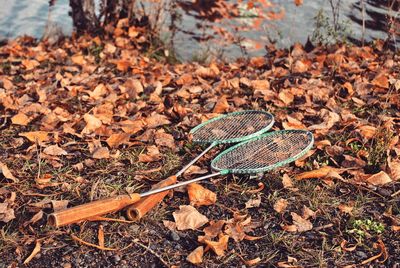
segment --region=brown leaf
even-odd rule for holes
[[[51,200],[51,202],[53,209],[54,212],[65,209],[66,208],[67,208],[69,201],[70,200]]]
[[[15,218],[14,211],[14,209],[10,208],[9,209],[9,205],[6,201],[5,203],[0,203],[0,221],[7,223],[8,222]]]
[[[102,122],[100,119],[93,115],[86,113],[83,117],[86,123],[86,125],[84,129],[82,131],[83,134],[88,134],[92,133],[96,130],[102,126]]]
[[[348,213],[346,214],[352,215],[352,211],[354,208],[354,203],[345,204],[343,203],[338,206],[339,210],[343,213]]]
[[[381,171],[378,173],[373,175],[368,178],[367,177],[367,182],[373,185],[383,185],[392,182],[392,180],[389,176],[388,174],[383,171]]]
[[[89,95],[91,99],[97,100],[101,98],[108,93],[108,91],[106,87],[103,83],[100,83],[100,84],[96,86],[94,90],[89,92]]]
[[[171,134],[165,133],[165,132],[162,128],[155,133],[155,143],[160,146],[163,146],[168,147],[172,149],[176,149],[173,136]]]
[[[269,90],[270,86],[270,84],[268,80],[253,80],[249,83],[251,83],[251,87],[256,91],[261,91],[261,92],[265,90]]]
[[[288,201],[282,198],[280,198],[280,199],[276,201],[276,202],[273,206],[274,210],[279,213],[283,213],[286,209],[288,204]]]
[[[23,113],[20,112],[11,118],[12,123],[18,125],[26,126],[31,120],[28,116]]]
[[[362,137],[368,140],[373,138],[375,135],[376,131],[376,127],[367,125],[362,125],[364,126],[360,126],[357,128],[360,133]]]
[[[210,64],[210,67],[207,68],[202,66],[198,68],[195,72],[195,74],[203,78],[214,78],[218,76],[220,72],[218,68],[215,64]]]
[[[205,233],[205,237],[208,239],[211,239],[218,236],[220,234],[225,223],[225,220],[219,220],[217,221],[210,221],[210,225],[204,228],[203,231]]]
[[[330,173],[334,171],[337,171],[337,169],[329,166],[325,166],[319,169],[306,172],[304,172],[295,176],[296,179],[299,180],[317,178],[323,178],[327,176]]]
[[[389,81],[387,77],[384,73],[380,73],[382,74],[379,74],[373,79],[371,83],[376,86],[378,86],[384,88],[388,88],[389,86]]]
[[[30,141],[34,143],[37,142],[40,144],[43,142],[48,140],[48,133],[44,131],[34,131],[30,132],[27,132],[21,133],[18,135],[26,138]]]
[[[35,68],[41,64],[38,61],[34,60],[25,59],[21,61],[22,65],[27,69],[25,70],[31,70]]]
[[[15,183],[19,181],[11,172],[8,168],[7,165],[1,162],[0,163],[0,171],[6,179],[8,179],[14,182]]]
[[[167,228],[172,231],[176,230],[176,223],[171,221],[165,220],[163,220],[163,225]]]
[[[388,164],[390,172],[390,176],[394,181],[400,180],[400,161],[398,160],[393,160],[395,161],[388,160]]]
[[[41,242],[38,240],[36,240],[35,246],[33,250],[29,256],[27,257],[23,263],[26,265],[27,264],[40,252],[41,248]]]
[[[64,155],[68,155],[68,154],[65,150],[61,148],[57,145],[52,145],[47,147],[43,150],[43,154],[44,153],[48,155],[57,156]]]
[[[282,183],[284,188],[286,189],[290,189],[294,191],[298,190],[298,189],[294,187],[293,183],[290,177],[285,173],[282,177]]]
[[[285,90],[281,91],[278,95],[278,98],[282,101],[287,105],[288,105],[293,102],[294,99],[294,95],[289,91],[291,90]]]
[[[293,223],[296,227],[297,228],[297,232],[303,232],[311,230],[313,227],[312,223],[308,220],[303,218],[299,215],[293,212],[291,212],[292,220],[293,218]]]
[[[93,153],[92,157],[96,159],[105,159],[110,158],[110,156],[109,149],[106,147],[100,147],[96,149],[95,150]]]
[[[112,148],[120,146],[122,144],[128,143],[129,142],[130,134],[126,133],[114,133],[116,134],[112,134],[106,141],[108,145]]]
[[[199,246],[194,250],[187,256],[186,260],[193,264],[197,264],[202,263],[202,260],[204,252],[203,246]]]
[[[205,188],[199,184],[196,183],[192,183],[187,186],[188,194],[190,202],[190,204],[195,206],[210,205],[215,204],[217,198],[215,193]]]
[[[204,241],[218,256],[222,256],[225,255],[225,250],[227,249],[229,238],[229,236],[227,235],[220,234],[219,239],[218,241],[213,241],[206,239]]]
[[[303,215],[302,217],[307,220],[307,219],[311,218],[315,218],[316,216],[316,212],[315,212],[306,206],[304,204],[303,209],[302,213]]]
[[[249,199],[245,204],[245,208],[252,208],[259,207],[261,203],[261,196],[257,196],[259,197],[256,199]]]
[[[225,95],[224,95],[220,97],[214,107],[213,112],[214,113],[223,113],[228,111],[229,107],[230,107],[228,101],[227,103],[227,99]]]
[[[124,132],[132,135],[142,130],[143,130],[145,124],[144,123],[142,120],[127,120],[119,122],[121,128]]]
[[[169,124],[171,123],[165,115],[162,115],[160,114],[155,113],[145,119],[145,121],[147,125],[147,127],[151,129],[152,128],[156,128],[156,127],[164,125]]]
[[[178,230],[185,230],[190,229],[195,230],[207,223],[209,221],[207,217],[201,214],[193,207],[189,205],[183,205],[181,206],[180,206],[178,211],[173,212],[173,216],[176,223],[176,226]]]
[[[258,257],[253,259],[245,261],[244,261],[247,266],[252,266],[258,264],[261,260],[262,259]]]
[[[142,153],[139,156],[139,162],[141,162],[145,163],[157,161],[161,159],[161,155],[159,151],[157,146],[152,145],[147,147],[147,152],[146,154]]]
[[[86,60],[85,60],[84,56],[80,55],[74,55],[71,57],[71,61],[75,64],[80,65],[82,66],[87,64]]]

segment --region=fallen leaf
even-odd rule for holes
[[[100,84],[96,86],[94,90],[89,92],[89,95],[91,99],[98,100],[108,93],[107,87],[102,83],[100,83]]]
[[[218,236],[220,234],[225,223],[225,220],[219,220],[217,221],[210,221],[210,225],[204,228],[203,231],[205,233],[205,237],[208,239],[211,239]]]
[[[106,141],[108,145],[112,148],[115,148],[121,145],[122,144],[127,143],[129,142],[130,134],[126,133],[114,133],[116,134],[112,134]]]
[[[228,101],[227,103],[227,99],[225,95],[224,95],[220,97],[214,107],[213,112],[214,113],[223,113],[228,111],[229,107],[230,107]]]
[[[68,155],[68,154],[65,150],[61,148],[57,145],[52,145],[47,147],[43,150],[43,154],[44,153],[48,155],[57,156],[64,155]]]
[[[293,218],[293,223],[296,227],[297,228],[297,232],[303,232],[311,230],[313,227],[312,223],[309,220],[305,219],[296,213],[295,212],[291,212],[292,220]]]
[[[376,86],[378,86],[384,88],[388,88],[389,86],[389,81],[387,77],[384,73],[380,73],[382,74],[379,74],[373,79],[371,83]]]
[[[193,264],[197,264],[202,263],[202,260],[204,252],[203,246],[199,246],[194,250],[187,256],[186,260]]]
[[[42,144],[43,142],[48,140],[48,133],[44,131],[34,131],[30,132],[23,132],[18,135],[26,138],[30,141],[34,143],[39,142],[37,143]]]
[[[173,136],[171,134],[165,133],[165,132],[162,128],[155,133],[155,143],[160,146],[164,146],[172,149],[176,149]]]
[[[204,206],[215,204],[217,198],[215,193],[205,188],[199,184],[195,183],[194,183],[187,185],[188,194],[190,202],[190,204],[195,206],[199,206],[206,205]]]
[[[51,200],[51,202],[53,209],[54,212],[65,209],[66,208],[67,208],[69,201],[70,200]]]
[[[339,205],[338,208],[342,213],[346,213],[350,215],[352,215],[352,211],[354,208],[354,204],[351,203],[347,204],[342,203],[342,204]]]
[[[330,173],[337,170],[337,169],[334,168],[329,166],[325,166],[319,169],[306,172],[304,172],[295,176],[296,179],[299,180],[317,178],[323,178],[327,176]]]
[[[400,180],[400,161],[398,160],[393,160],[395,161],[388,160],[388,164],[390,172],[390,176],[394,181]]]
[[[171,221],[165,220],[163,220],[163,225],[167,228],[172,231],[176,230],[176,223]]]
[[[192,175],[198,175],[205,174],[209,171],[208,170],[200,167],[196,165],[192,165],[184,172],[184,176],[187,177],[191,176]]]
[[[124,120],[126,121],[121,121],[119,124],[124,132],[132,135],[142,130],[143,130],[145,124],[144,123],[142,120]]]
[[[373,175],[368,178],[367,177],[367,182],[373,185],[383,185],[392,182],[392,180],[389,176],[388,174],[383,171],[380,171],[380,172]]]
[[[222,256],[225,255],[225,250],[227,249],[229,238],[229,236],[227,235],[220,234],[219,239],[218,241],[213,241],[206,239],[204,241],[218,256]]]
[[[104,228],[102,224],[99,225],[98,234],[98,243],[100,247],[104,248],[105,246],[104,230]]]
[[[110,158],[110,156],[109,149],[106,147],[100,147],[96,149],[95,150],[93,153],[92,157],[96,159],[105,159]]]
[[[293,102],[294,98],[294,95],[289,91],[291,90],[285,90],[281,91],[278,95],[278,98],[284,103],[287,105],[288,105]]]
[[[11,118],[12,123],[18,125],[27,126],[28,124],[31,120],[26,114],[19,112],[21,113],[19,113],[15,115]]]
[[[298,6],[302,5],[303,4],[303,0],[294,0],[295,5]]]
[[[255,199],[249,199],[245,204],[245,208],[252,208],[259,207],[261,203],[261,196],[257,196],[259,197]]]
[[[41,248],[41,242],[38,240],[36,240],[35,246],[30,255],[27,257],[23,263],[26,265],[27,264],[40,252]]]
[[[157,161],[161,159],[161,154],[157,146],[151,145],[153,146],[149,146],[146,148],[147,152],[146,154],[142,153],[139,156],[139,162],[141,162],[145,163]]]
[[[8,179],[14,182],[15,183],[19,181],[11,172],[8,168],[7,165],[1,162],[0,163],[0,171],[6,179]]]
[[[25,70],[31,70],[35,68],[41,64],[38,61],[34,60],[25,59],[21,61],[22,65],[27,69]]]
[[[362,125],[364,126],[360,126],[357,128],[360,133],[362,137],[368,140],[374,138],[376,131],[376,127],[367,125]]]
[[[307,219],[311,218],[315,218],[316,216],[316,212],[315,212],[306,206],[304,204],[302,214],[303,214],[302,217],[307,220]]]
[[[7,223],[8,222],[15,218],[14,210],[11,208],[9,208],[9,204],[6,202],[4,203],[0,203],[0,221]]]
[[[286,209],[288,204],[288,201],[282,198],[280,198],[280,199],[276,201],[276,202],[273,206],[274,210],[279,213],[283,213]]]
[[[245,261],[244,261],[247,266],[252,266],[258,264],[261,260],[262,259],[258,257],[253,259]]]
[[[147,125],[147,127],[151,129],[151,128],[155,128],[159,126],[166,125],[171,123],[165,115],[155,113],[145,119],[145,121]]]
[[[193,207],[189,205],[181,205],[183,206],[179,206],[179,211],[177,211],[173,212],[173,216],[176,223],[176,226],[178,230],[185,230],[190,229],[195,230],[207,223],[209,221],[207,217],[201,214]]]
[[[270,86],[270,84],[268,80],[253,80],[249,83],[251,83],[251,87],[256,91],[261,91],[261,92],[265,90],[269,90]]]
[[[96,130],[102,126],[102,121],[98,118],[93,115],[86,113],[83,117],[86,123],[86,125],[82,131],[83,134],[88,134],[92,133]]]

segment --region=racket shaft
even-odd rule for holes
[[[141,193],[140,195],[142,198],[148,196],[173,189],[190,184],[196,182],[198,182],[204,180],[221,175],[221,172],[216,172],[218,173],[214,173],[200,177],[191,180],[185,181],[183,181],[175,184],[160,188],[151,190],[147,192]]]

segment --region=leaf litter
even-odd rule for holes
[[[67,39],[54,47],[27,37],[11,41],[0,48],[0,59],[11,66],[0,70],[0,111],[9,119],[0,128],[2,136],[0,162],[0,227],[6,239],[0,244],[14,253],[0,256],[7,262],[19,266],[25,261],[36,264],[53,262],[56,267],[69,262],[54,260],[52,253],[65,246],[68,258],[79,258],[76,247],[86,247],[103,250],[127,247],[133,238],[141,240],[148,257],[157,262],[158,256],[167,256],[172,265],[182,265],[186,262],[235,266],[238,261],[248,260],[247,265],[271,263],[281,267],[310,265],[320,255],[320,265],[341,266],[381,262],[389,266],[399,261],[399,222],[391,219],[399,218],[399,154],[399,58],[379,45],[362,47],[335,45],[329,48],[316,47],[310,52],[298,44],[292,51],[270,47],[267,56],[227,63],[216,61],[201,65],[194,63],[171,64],[157,60],[137,50],[143,45],[138,38],[146,39],[143,29],[115,26],[104,40],[84,35],[76,39]],[[305,157],[282,169],[282,173],[273,171],[257,179],[238,181],[234,176],[228,176],[227,184],[239,184],[233,188],[217,179],[207,186],[191,185],[185,193],[176,191],[173,198],[167,198],[146,218],[136,224],[98,222],[79,223],[80,235],[71,235],[72,226],[61,230],[44,230],[46,215],[51,211],[122,193],[126,187],[138,191],[173,173],[199,148],[190,143],[187,134],[191,128],[219,114],[244,109],[262,109],[273,113],[276,118],[275,129],[307,129],[313,131],[316,145]],[[353,220],[366,218],[385,225],[383,232],[370,237],[359,237],[348,232]],[[216,152],[211,152],[184,176],[196,176],[208,170],[210,160]],[[342,240],[357,247],[352,251],[337,252]],[[92,46],[100,46],[99,62],[88,50]],[[179,241],[168,241],[166,233],[178,231]],[[143,261],[139,255],[132,253],[131,262]],[[319,251],[321,238],[327,246],[323,251]],[[391,206],[391,217],[382,215]],[[241,252],[241,257],[233,256],[232,252]],[[102,257],[104,262],[111,263],[109,257]],[[135,224],[141,232],[134,231]],[[124,218],[123,213],[114,217]]]

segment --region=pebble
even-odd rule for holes
[[[116,255],[114,255],[113,258],[113,262],[115,263],[119,263],[121,260],[120,256]]]
[[[364,259],[368,258],[367,254],[365,252],[361,251],[356,251],[356,253],[355,254],[362,259]]]
[[[171,231],[170,234],[170,238],[174,241],[179,241],[180,239],[180,237],[178,233],[174,231]]]

